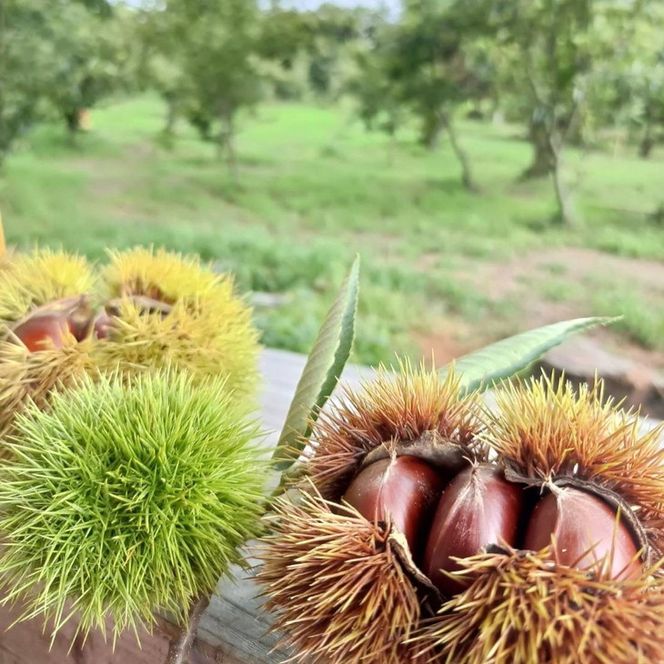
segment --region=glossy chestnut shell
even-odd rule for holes
[[[464,585],[463,576],[450,574],[463,568],[459,560],[477,555],[494,547],[535,551],[550,550],[552,559],[561,565],[594,572],[603,577],[629,579],[641,575],[647,554],[641,548],[644,537],[629,517],[620,517],[620,498],[597,486],[597,491],[572,477],[560,478],[560,485],[549,484],[543,496],[518,476],[507,478],[502,467],[486,462],[471,462],[450,481],[448,468],[440,467],[423,456],[394,455],[368,464],[353,478],[342,499],[353,506],[368,520],[387,523],[405,536],[409,551],[404,559],[412,574],[427,586],[434,586],[444,598],[462,591]]]
[[[361,470],[348,487],[342,499],[358,510],[367,520],[379,522],[390,522],[392,526],[404,534],[412,553],[418,552],[424,540],[433,509],[441,494],[444,482],[440,473],[426,462],[416,457],[404,455],[375,461]]]
[[[551,544],[553,556],[558,563],[583,569],[596,567],[600,560],[602,572],[613,578],[629,579],[639,575],[642,567],[639,557],[639,550],[633,536],[625,522],[617,516],[616,510],[598,496],[573,487],[555,487],[552,491],[539,500],[529,520],[523,544],[526,549],[539,550]]]
[[[458,474],[445,490],[439,502],[430,530],[423,560],[423,571],[443,594],[453,594],[461,589],[460,582],[444,574],[459,569],[459,564],[452,558],[465,558],[480,553],[484,548],[492,544],[513,546],[517,544],[518,531],[524,505],[524,489],[519,485],[507,481],[500,469],[480,465],[471,467]]]
[[[48,348],[50,343],[54,348],[62,348],[66,335],[70,333],[70,328],[66,314],[62,312],[36,314],[24,320],[13,328],[13,333],[20,339],[30,352],[42,351]]]

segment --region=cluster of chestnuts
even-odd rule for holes
[[[664,586],[657,563],[664,543],[664,451],[660,450],[659,430],[641,433],[637,416],[619,410],[603,396],[601,383],[575,391],[564,379],[543,378],[498,389],[496,411],[487,411],[476,394],[465,395],[453,373],[442,379],[436,373],[403,366],[395,376],[384,373],[357,393],[349,389],[315,424],[312,455],[302,464],[308,479],[278,503],[262,547],[260,576],[269,608],[276,610],[276,626],[298,661],[386,664],[432,662],[463,664],[542,664],[664,662]]]
[[[71,297],[53,301],[31,311],[23,318],[10,326],[11,333],[25,345],[30,352],[40,351],[50,348],[61,349],[69,336],[79,343],[89,338],[98,339],[109,339],[120,323],[123,300],[115,299],[106,302],[104,306],[96,310],[92,307],[89,296],[82,295],[78,297]],[[167,302],[140,295],[128,297],[127,302],[134,305],[142,314],[157,314],[163,317],[170,313],[171,307]]]
[[[8,430],[15,415],[29,401],[45,404],[53,387],[71,384],[83,376],[119,372],[128,376],[151,370],[174,368],[190,371],[194,377],[203,379],[220,375],[226,376],[228,387],[239,395],[253,397],[257,380],[258,335],[252,324],[250,308],[235,293],[232,278],[208,270],[195,258],[159,250],[136,248],[121,252],[110,252],[108,264],[97,270],[81,257],[64,252],[39,249],[32,252],[7,254],[0,262],[0,433]]]
[[[594,567],[598,562],[609,563],[612,578],[629,578],[639,574],[641,570],[638,541],[610,504],[590,491],[569,486],[559,487],[554,484],[538,499],[529,496],[523,485],[506,479],[503,470],[488,464],[472,464],[447,482],[444,474],[422,459],[406,455],[373,462],[367,466],[353,479],[342,499],[371,521],[388,523],[403,534],[415,562],[441,593],[451,595],[463,588],[463,584],[448,573],[461,569],[457,560],[475,555],[493,545],[537,551],[550,546],[552,555],[558,563],[583,568]]]
[[[87,297],[82,296],[54,301],[30,311],[25,317],[15,323],[9,328],[15,337],[24,344],[30,352],[42,351],[51,348],[61,349],[70,335],[75,341],[80,342],[91,336],[97,339],[109,338],[115,320],[104,309],[98,312],[93,310]]]

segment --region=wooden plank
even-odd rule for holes
[[[51,648],[50,637],[39,620],[16,624],[8,629],[21,613],[18,608],[0,607],[0,664],[161,664],[165,659],[170,638],[178,632],[173,624],[161,618],[152,633],[145,631],[140,633],[140,645],[133,634],[123,634],[114,648],[97,633],[91,634],[85,643],[74,637],[74,625],[67,626],[58,634]],[[221,580],[208,609],[202,619],[189,664],[272,664],[283,660],[288,655],[281,651],[270,652],[276,645],[275,637],[269,634],[270,617],[261,612],[257,586],[249,574],[236,567],[229,577]],[[275,445],[293,393],[305,362],[306,357],[285,351],[264,350],[260,363],[265,385],[260,396],[263,423],[268,432],[265,442],[270,448]],[[350,366],[344,373],[344,381],[354,384],[371,375],[371,370]]]

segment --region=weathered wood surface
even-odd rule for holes
[[[57,637],[51,648],[49,630],[44,631],[41,622],[34,620],[9,627],[21,613],[18,609],[1,608],[0,613],[0,664],[161,664],[165,659],[170,638],[175,634],[175,626],[162,619],[152,634],[145,632],[140,634],[140,647],[134,635],[124,634],[113,649],[99,634],[92,634],[85,643],[73,639],[74,627],[65,628]],[[260,600],[257,596],[258,590],[250,575],[236,569],[233,577],[221,581],[208,609],[202,618],[198,634],[189,664],[271,664],[284,660],[284,652],[270,652],[275,645],[275,638],[268,633],[269,617],[260,611]],[[303,356],[282,351],[265,350],[260,361],[265,383],[261,399],[263,426],[270,432],[266,439],[266,445],[273,447],[305,361]],[[357,383],[363,375],[370,375],[369,370],[349,366],[344,373],[344,382]]]

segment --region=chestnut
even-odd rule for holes
[[[92,322],[92,311],[90,307],[85,304],[84,305],[74,309],[67,314],[67,319],[69,330],[76,339],[79,342],[85,339],[90,333]]]
[[[551,545],[553,558],[560,564],[583,569],[600,567],[601,571],[613,578],[627,579],[636,577],[640,574],[642,567],[639,557],[639,548],[627,525],[618,517],[615,509],[597,495],[572,487],[554,487],[550,492],[538,501],[529,520],[523,547],[533,550],[540,550]]]
[[[444,573],[454,571],[461,568],[453,558],[463,558],[478,554],[490,544],[516,546],[519,526],[524,505],[524,491],[522,487],[506,480],[501,470],[483,465],[474,465],[459,473],[444,491],[438,504],[431,526],[424,554],[423,571],[437,588],[445,595],[451,595],[461,590],[463,584]]]
[[[102,340],[110,337],[114,328],[116,325],[116,321],[114,316],[110,315],[105,311],[101,311],[95,318],[92,324],[93,333],[95,338]]]
[[[378,522],[389,522],[404,535],[414,557],[423,543],[432,510],[440,496],[444,483],[443,476],[433,467],[421,459],[413,456],[404,455],[378,460],[363,468],[349,485],[342,499],[354,507],[368,520]]]
[[[45,350],[51,343],[54,348],[62,348],[66,336],[71,333],[67,315],[63,312],[38,313],[24,320],[13,328],[13,332],[16,336],[27,348],[31,352]]]

